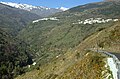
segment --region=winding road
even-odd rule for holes
[[[115,64],[117,69],[118,69],[117,74],[117,78],[114,79],[120,79],[120,53],[114,53],[101,50],[91,48],[88,50],[94,51],[100,53],[102,53],[110,57],[111,59],[112,57]]]

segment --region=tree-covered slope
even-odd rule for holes
[[[32,52],[30,50],[28,45],[23,41],[17,40],[19,39],[14,38],[9,34],[4,31],[4,30],[0,28],[0,79],[13,79],[15,76],[25,73],[25,69],[24,67],[28,65],[33,63],[32,60]]]
[[[23,28],[30,22],[36,19],[40,18],[41,17],[35,14],[31,13],[28,11],[23,10],[11,7],[0,3],[0,27],[4,29],[13,35],[15,35]]]

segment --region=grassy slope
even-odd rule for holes
[[[40,58],[40,59],[39,63],[43,63],[50,60],[52,58],[60,54],[62,54],[68,50],[69,48],[73,48],[80,44],[81,40],[82,41],[90,35],[95,32],[99,30],[97,29],[109,27],[113,24],[112,23],[104,24],[87,25],[71,25],[71,23],[69,24],[62,24],[61,26],[57,26],[58,23],[56,22],[49,21],[45,22],[41,21],[40,23],[34,25],[30,25],[29,28],[27,28],[24,30],[23,31],[20,36],[21,36],[22,40],[27,40],[25,41],[31,45],[31,49],[34,49],[34,53],[35,52],[37,57],[36,58],[36,59]],[[45,26],[47,27],[44,27]]]
[[[119,37],[120,32],[119,30],[120,26],[120,22],[117,22],[112,25],[112,26],[100,31],[95,33],[91,35],[87,38],[75,48],[73,49],[69,49],[66,53],[62,54],[61,54],[57,57],[52,58],[52,60],[48,63],[46,65],[42,65],[34,70],[16,78],[17,79],[51,79],[56,79],[54,78],[61,79],[75,79],[73,78],[80,79],[93,79],[95,78],[100,79],[104,79],[107,73],[111,73],[108,68],[105,68],[105,58],[107,58],[101,55],[102,54],[98,54],[95,52],[87,51],[86,49],[92,48],[96,48],[97,43],[98,45],[97,47],[101,48],[101,42],[102,44],[102,48],[104,48],[104,50],[114,52],[120,52],[120,44],[117,43],[120,42],[120,35]],[[103,75],[102,71],[105,71]],[[113,44],[113,42],[116,43],[118,44]],[[93,74],[94,72],[94,76]],[[111,76],[112,78],[112,75]]]
[[[97,48],[101,50],[104,50],[112,52],[120,53],[120,43],[119,45],[120,41],[120,29],[119,31],[120,27],[120,22],[116,22],[115,24],[110,27],[98,32],[97,32],[90,36],[81,43],[80,44],[78,47],[80,47],[80,49],[85,47],[89,49],[90,48]]]
[[[102,71],[106,71],[106,73],[110,73],[109,72],[108,68],[105,68],[105,57],[100,55],[101,54],[94,53],[96,52],[90,52],[90,51],[85,53],[88,53],[81,58],[77,58],[79,57],[75,54],[77,53],[72,52],[68,52],[64,55],[59,57],[60,58],[56,58],[51,62],[49,62],[49,63],[38,68],[32,71],[22,75],[16,78],[17,79],[56,79],[54,78],[61,79],[75,79],[73,78],[80,79],[88,79],[86,78],[92,79],[96,78],[98,79],[102,79],[104,77],[105,73],[103,74],[102,75]]]
[[[69,48],[73,48],[80,44],[81,40],[82,41],[89,36],[94,33],[98,31],[99,29],[109,27],[113,24],[112,22],[103,24],[84,25],[75,25],[71,24],[78,21],[76,20],[83,20],[88,18],[95,17],[114,18],[118,18],[120,15],[116,13],[118,13],[120,12],[119,8],[120,6],[119,2],[105,2],[101,3],[96,3],[88,4],[81,6],[76,7],[69,10],[65,12],[58,13],[52,16],[55,17],[59,18],[59,21],[41,21],[37,23],[32,24],[32,23],[28,25],[28,26],[26,29],[22,30],[18,36],[20,39],[24,40],[31,45],[31,49],[33,49],[36,54],[39,58],[42,57],[43,57],[43,60],[40,61],[44,61],[44,59],[49,61],[49,58],[51,58],[59,54],[59,53],[63,53],[69,49]],[[81,10],[82,8],[82,12]]]
[[[70,74],[75,74],[75,76],[73,75],[74,78],[82,79],[87,78],[90,76],[92,77],[98,77],[102,71],[98,72],[98,74],[91,76],[92,74],[93,73],[89,73],[84,70],[82,71],[78,71],[78,73],[84,73],[86,74],[86,78],[85,76],[77,76],[77,74],[75,70],[72,69],[76,66],[76,70],[78,70],[84,66],[81,65],[84,65],[88,70],[86,71],[89,71],[90,66],[88,65],[92,64],[93,66],[95,65],[94,63],[90,61],[93,57],[94,59],[94,54],[90,55],[90,58],[88,55],[87,57],[85,56],[88,52],[84,50],[91,48],[104,48],[104,50],[115,52],[120,52],[119,44],[118,44],[120,40],[119,33],[120,35],[119,29],[119,25],[120,23],[112,22],[107,23],[103,24],[83,25],[72,25],[72,23],[77,21],[79,19],[84,19],[92,17],[96,17],[113,18],[119,17],[119,14],[118,15],[115,13],[119,13],[119,12],[118,7],[120,7],[118,3],[114,3],[118,6],[112,6],[113,5],[111,2],[110,5],[100,8],[94,8],[80,12],[76,12],[71,10],[66,12],[54,15],[55,16],[56,16],[61,20],[59,21],[40,21],[40,22],[28,25],[28,28],[25,29],[21,31],[20,35],[18,37],[25,40],[27,42],[31,44],[31,49],[33,49],[37,56],[37,64],[38,68],[32,71],[27,73],[24,75],[18,77],[18,79],[25,79],[29,78],[36,79],[40,78],[41,79],[54,79],[57,77],[63,79],[65,76],[65,79],[68,77],[70,77]],[[99,71],[99,68],[101,70],[102,66],[104,70],[103,64],[100,68],[99,66],[98,69],[98,70],[94,68],[93,72]],[[89,63],[85,63],[85,60],[86,61],[91,62]],[[103,5],[101,2],[99,5]],[[103,9],[107,11],[103,12]],[[97,55],[98,54],[95,54],[95,58]],[[105,13],[107,12],[111,12],[109,13]],[[114,13],[112,14],[114,15],[110,14],[110,13]],[[97,79],[101,79],[100,77]],[[99,60],[98,58],[96,61]],[[89,7],[88,5],[87,9]],[[112,10],[109,9],[113,8],[112,9]],[[95,14],[92,13],[95,12]],[[95,15],[97,16],[92,16]]]

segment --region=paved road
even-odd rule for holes
[[[117,74],[118,78],[119,79],[120,79],[120,54],[118,53],[114,53],[101,50],[91,49],[93,48],[89,49],[89,50],[94,51],[96,52],[105,54],[112,58],[113,58],[114,61],[118,70]]]
[[[109,52],[109,53],[114,55],[118,58],[119,62],[117,62],[118,68],[118,73],[117,71],[118,76],[117,74],[118,78],[119,79],[120,79],[120,53],[113,53]]]
[[[120,53],[110,53],[114,55],[120,60]]]

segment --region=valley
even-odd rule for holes
[[[119,62],[120,48],[120,11],[120,1],[103,1],[99,2],[91,3],[74,7],[64,11],[57,11],[57,12],[52,10],[53,14],[46,12],[51,15],[45,15],[34,13],[34,9],[40,10],[41,7],[30,6],[26,9],[27,4],[25,5],[14,3],[14,6],[11,7],[9,3],[0,3],[0,23],[1,21],[0,28],[0,62],[1,60],[0,67],[0,78],[3,79],[120,79],[116,74],[120,73],[119,72],[119,68],[115,68],[116,64],[114,64],[117,57]],[[17,9],[16,6],[20,6]],[[117,69],[114,72],[113,69]],[[44,7],[45,9],[48,7]],[[7,12],[10,11],[10,13]]]

